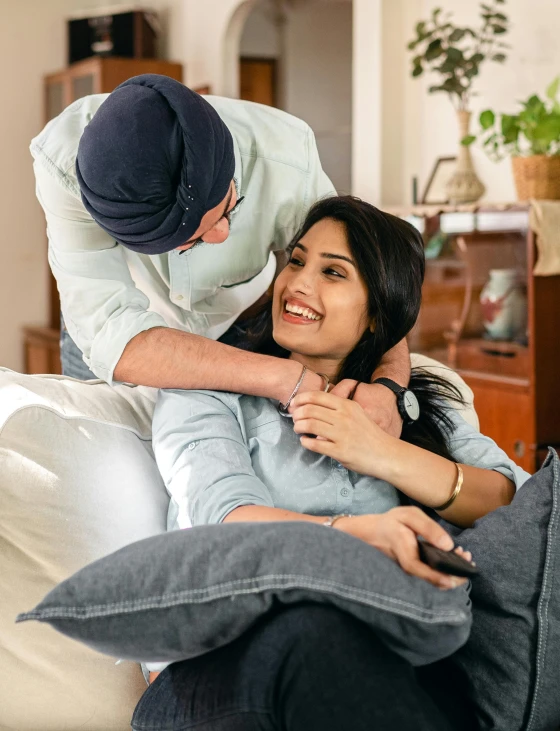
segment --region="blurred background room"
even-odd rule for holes
[[[560,3],[556,0],[334,0],[151,0],[146,6],[105,0],[5,0],[1,3],[3,96],[0,119],[0,213],[3,225],[0,247],[0,366],[27,373],[59,373],[59,306],[56,286],[49,272],[44,214],[35,196],[29,141],[68,104],[87,93],[109,92],[128,77],[147,72],[169,74],[199,91],[273,105],[305,120],[314,130],[324,168],[339,192],[355,194],[413,221],[424,233],[428,263],[422,311],[409,346],[456,367],[473,390],[482,429],[528,471],[536,469],[547,445],[560,443],[560,424],[555,412],[560,394],[556,371],[560,356],[560,242],[560,166]]]

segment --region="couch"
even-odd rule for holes
[[[31,609],[53,586],[88,563],[127,544],[166,530],[168,496],[158,472],[151,448],[151,420],[157,392],[149,388],[120,385],[113,387],[99,381],[82,382],[59,376],[29,376],[0,368],[0,653],[3,676],[0,685],[0,731],[124,731],[129,729],[133,709],[147,686],[139,666],[100,655],[38,623],[13,624],[17,613]],[[467,402],[463,416],[478,429],[478,422],[472,403],[472,392],[457,375],[425,357],[413,356],[413,365],[421,365],[447,375],[460,387]]]

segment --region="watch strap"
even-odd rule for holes
[[[392,380],[388,378],[381,377],[376,379],[371,383],[376,384],[380,384],[385,386],[394,392],[397,396],[408,389],[404,387]]]

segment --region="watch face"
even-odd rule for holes
[[[420,409],[418,401],[414,393],[410,390],[406,390],[403,394],[402,399],[402,404],[408,418],[412,421],[416,421],[419,417],[420,413]]]

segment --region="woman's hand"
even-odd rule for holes
[[[306,449],[329,456],[339,462],[347,468],[361,474],[374,476],[383,479],[383,466],[393,459],[398,458],[399,440],[391,436],[370,420],[359,404],[331,393],[315,392],[307,392],[299,395],[294,399],[292,414],[296,433],[303,435],[309,434],[316,435],[319,439],[307,436],[301,436],[301,443]]]
[[[361,383],[356,391],[353,400],[361,406],[370,420],[388,434],[398,439],[401,435],[403,422],[398,411],[395,395],[387,388],[380,384]],[[349,398],[358,381],[345,379],[334,386],[330,392],[345,399]]]
[[[449,589],[457,587],[465,583],[466,579],[448,575],[434,570],[422,562],[419,557],[417,537],[422,536],[425,540],[443,550],[451,550],[454,544],[452,539],[441,526],[416,507],[397,507],[385,513],[359,516],[338,519],[333,527],[343,531],[372,545],[397,562],[406,573],[423,579],[441,589]],[[458,547],[455,551],[469,562],[472,558],[471,554]]]

